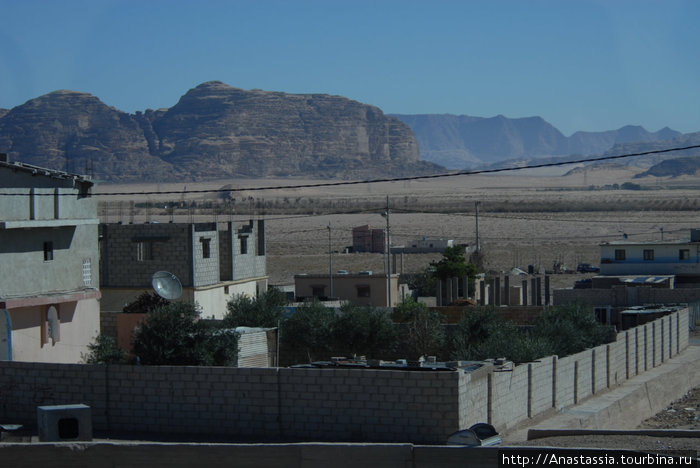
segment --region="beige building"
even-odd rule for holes
[[[93,183],[82,176],[9,161],[6,155],[0,153],[0,256],[0,360],[64,363],[78,363],[88,351],[87,347],[100,331],[99,303],[99,281],[98,224],[96,199],[90,195]]]
[[[329,275],[313,274],[305,274],[295,275],[295,294],[298,301],[314,297],[324,299],[332,297],[362,305],[370,305],[380,307],[395,306],[403,299],[399,285],[399,274],[391,274],[391,304],[390,304],[387,289],[388,283],[386,274],[376,275],[367,272],[358,274],[333,274],[332,279],[332,295],[331,291],[331,279]]]

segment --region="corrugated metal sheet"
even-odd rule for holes
[[[238,345],[239,349],[238,354],[238,367],[270,367],[268,359],[267,332],[263,329],[258,329],[254,331],[246,331],[239,336]]]

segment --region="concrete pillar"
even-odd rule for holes
[[[509,276],[507,275],[505,276],[504,277],[504,295],[505,295],[503,303],[506,305],[511,305],[510,290],[510,285]]]
[[[526,307],[529,303],[528,286],[528,281],[526,280],[522,280],[522,305]]]

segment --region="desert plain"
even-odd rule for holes
[[[267,267],[271,284],[291,284],[297,273],[327,273],[332,256],[332,270],[385,272],[385,258],[382,254],[344,253],[346,247],[352,245],[352,227],[367,224],[374,228],[385,228],[387,203],[392,246],[404,245],[415,239],[452,239],[455,243],[475,245],[477,233],[476,207],[478,202],[478,233],[484,271],[499,272],[516,267],[527,269],[528,265],[549,270],[558,263],[573,271],[580,261],[599,265],[599,247],[601,243],[627,239],[635,241],[687,239],[691,228],[700,228],[700,178],[693,176],[670,178],[633,178],[644,169],[628,166],[609,165],[594,167],[535,169],[495,174],[470,174],[445,177],[370,183],[344,180],[250,179],[142,184],[97,184],[94,191],[98,198],[98,213],[102,222],[177,222],[232,221],[239,226],[251,219],[266,219]],[[405,254],[395,267],[407,273],[423,270],[441,254]],[[554,276],[553,287],[571,287],[578,275],[563,274]],[[377,178],[389,178],[391,174],[377,174]]]

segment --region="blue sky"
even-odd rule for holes
[[[567,135],[577,130],[594,131],[614,129],[627,124],[640,125],[653,132],[665,126],[684,132],[700,131],[700,2],[672,0],[545,0],[461,1],[431,0],[219,1],[211,0],[0,0],[3,26],[0,30],[0,107],[10,108],[58,88],[92,93],[108,105],[127,112],[172,106],[189,89],[205,81],[220,80],[234,87],[300,93],[323,93],[340,95],[379,107],[386,113],[446,113],[488,117],[500,114],[513,118],[540,115]]]

